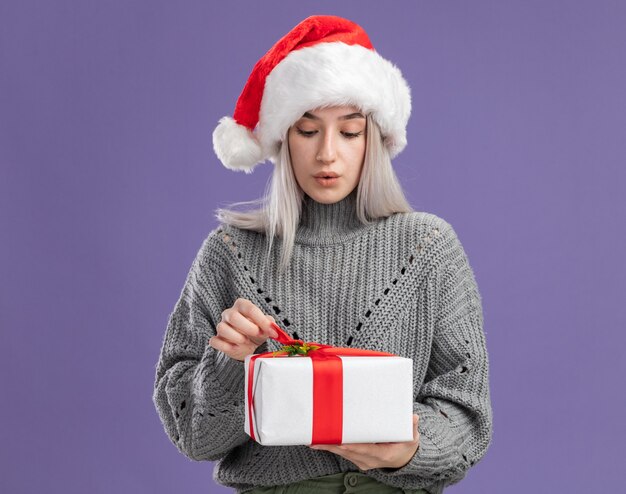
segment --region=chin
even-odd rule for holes
[[[351,191],[340,189],[326,189],[319,187],[309,191],[305,191],[311,198],[320,203],[329,204],[337,202],[341,200],[347,196]]]

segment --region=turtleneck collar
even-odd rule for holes
[[[342,242],[362,233],[373,226],[376,222],[366,225],[360,222],[356,212],[356,198],[357,192],[356,187],[350,194],[338,202],[327,204],[317,202],[305,193],[303,200],[300,221],[295,238],[295,243],[311,245],[328,245]]]

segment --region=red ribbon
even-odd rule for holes
[[[313,409],[312,444],[342,444],[343,402],[343,373],[341,356],[397,356],[391,353],[352,348],[336,347],[307,341],[307,345],[314,345],[320,348],[309,350],[306,355],[312,359],[313,371]],[[250,432],[251,439],[255,439],[253,416],[253,384],[255,360],[261,358],[290,357],[285,350],[276,352],[267,352],[254,355],[250,358],[248,372],[248,387],[247,391]],[[276,323],[270,323],[278,334],[275,340],[285,345],[304,344],[303,340],[293,340]]]

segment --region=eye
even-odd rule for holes
[[[358,137],[362,135],[363,133],[361,130],[360,132],[354,133],[342,132],[342,133],[345,137],[349,139],[353,139]]]
[[[306,137],[310,137],[316,133],[318,131],[304,131],[297,127],[296,128],[297,133]]]

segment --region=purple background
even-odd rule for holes
[[[454,226],[469,256],[483,296],[494,414],[494,439],[486,455],[450,493],[618,492],[623,471],[625,344],[625,205],[623,201],[626,155],[626,6],[618,1],[301,2],[3,1],[0,5],[0,281],[2,423],[0,492],[9,493],[206,493],[233,492],[212,482],[213,463],[188,461],[167,438],[151,400],[155,368],[166,323],[197,250],[215,222],[214,208],[260,196],[272,169],[268,161],[249,176],[224,169],[212,151],[211,133],[220,117],[231,114],[252,67],[271,45],[308,14],[344,15],[364,26],[377,50],[400,67],[412,88],[413,110],[408,129],[409,146],[393,162],[413,207],[440,215]]]

